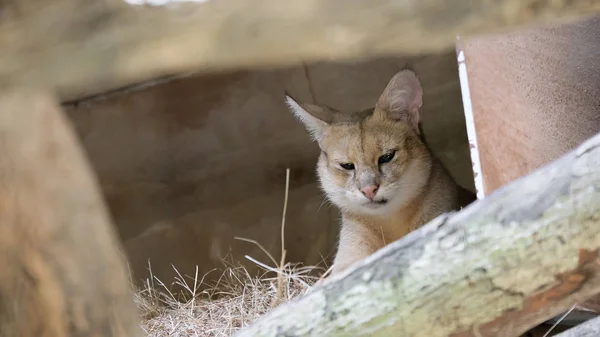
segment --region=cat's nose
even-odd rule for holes
[[[374,198],[379,187],[379,186],[374,184],[370,184],[363,187],[360,190],[367,198],[371,200]]]

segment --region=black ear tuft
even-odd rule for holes
[[[288,97],[294,100],[295,101],[297,101],[289,92],[286,88],[284,91],[285,98],[289,98]]]
[[[408,70],[414,72],[412,73],[416,73],[413,62],[407,61],[403,68],[398,71]]]

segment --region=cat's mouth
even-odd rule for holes
[[[383,205],[387,204],[388,200],[386,199],[382,199],[378,200],[372,200],[367,204],[370,205],[374,206],[379,205]]]

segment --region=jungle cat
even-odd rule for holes
[[[422,104],[422,87],[414,71],[402,70],[393,77],[379,98],[374,109],[352,113],[344,113],[328,107],[299,102],[286,93],[286,103],[294,114],[306,127],[312,137],[318,144],[321,150],[317,165],[317,171],[320,184],[328,199],[341,210],[342,222],[337,253],[332,268],[332,274],[338,274],[352,264],[368,256],[389,243],[398,239],[443,213],[460,209],[475,200],[475,195],[457,184],[440,162],[433,155],[426,143],[421,131],[420,116]]]

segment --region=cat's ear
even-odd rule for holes
[[[403,121],[410,125],[417,134],[420,134],[419,128],[420,116],[420,112],[422,104],[422,90],[420,82],[414,72],[410,70],[404,70],[399,72],[392,78],[377,102],[376,108],[386,115],[386,117],[394,120]]]
[[[302,103],[294,99],[286,91],[286,103],[297,119],[303,123],[315,141],[319,142],[322,138],[325,130],[333,120],[333,111],[328,108],[306,103]]]

